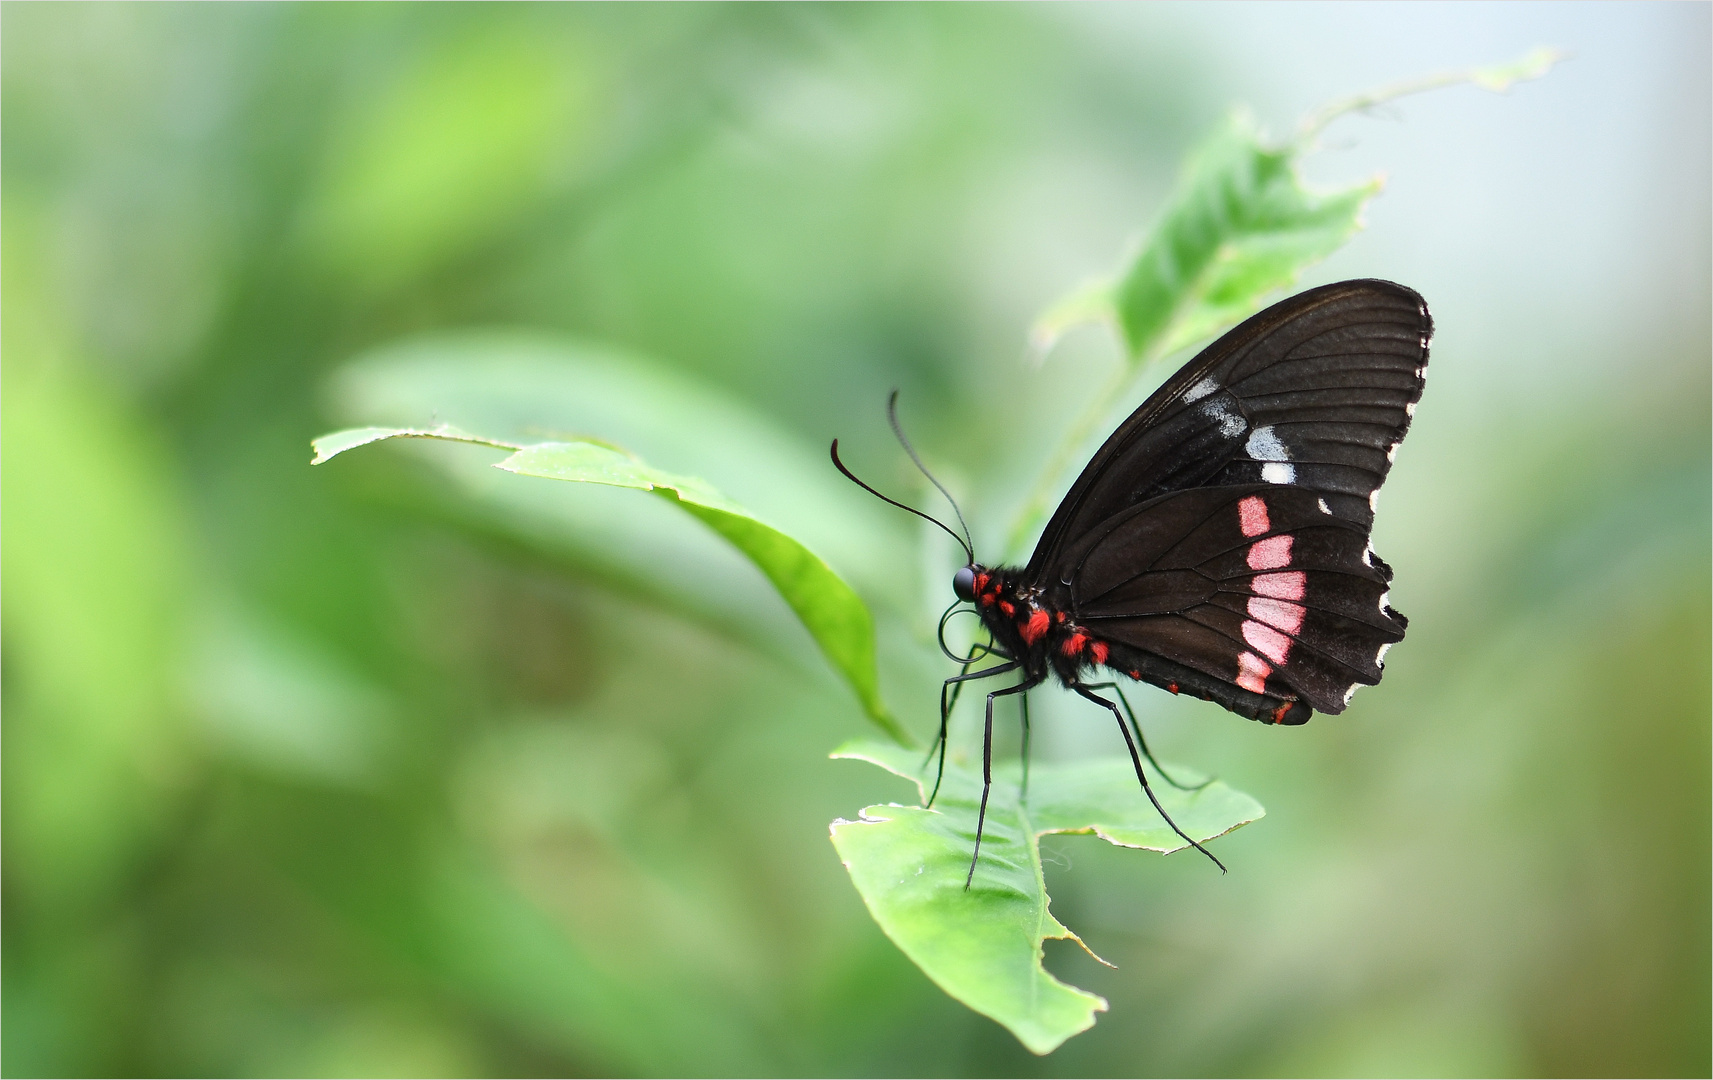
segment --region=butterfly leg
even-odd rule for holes
[[[1156,770],[1171,786],[1183,791],[1199,791],[1214,781],[1212,777],[1198,784],[1186,785],[1178,782],[1161,766],[1151,753],[1147,745],[1134,711],[1119,685],[1114,682],[1107,682],[1096,684],[1084,684],[1087,690],[1111,690],[1117,694],[1134,732],[1142,754]]]
[[[956,705],[963,683],[949,681],[942,686],[941,723],[938,739],[929,749],[919,769],[924,770],[945,742],[947,731],[947,718]],[[960,666],[959,677],[967,674],[976,661],[972,657]],[[945,699],[947,685],[951,686],[950,700]]]
[[[1137,745],[1116,704],[1093,693],[1088,687],[1078,684],[1071,687],[1081,696],[1111,711],[1124,737],[1132,759],[1136,774],[1144,792],[1157,811],[1176,834],[1207,857],[1225,873],[1226,867],[1202,845],[1182,830],[1162,807],[1146,779]]]
[[[1030,754],[1030,738],[1031,734],[1027,693],[1019,696],[1021,719],[1021,763],[1022,767],[1021,796],[1026,798],[1028,789]]]
[[[960,674],[964,674],[976,663],[988,656],[994,656],[1005,661],[1012,661],[1016,659],[1005,651],[997,647],[990,636],[988,644],[975,646],[970,657],[961,660]],[[953,685],[949,709],[955,709],[963,685],[960,681]]]
[[[971,887],[974,872],[979,860],[979,854],[985,823],[985,813],[991,789],[992,734],[994,700],[999,697],[1026,692],[1038,683],[1040,679],[1026,679],[1024,682],[987,694],[983,754],[983,787],[979,810],[975,847],[969,872],[966,881],[966,891]]]
[[[956,693],[964,682],[1000,675],[1016,669],[1019,665],[1014,661],[972,673],[966,670],[942,683],[941,702],[941,719],[937,745],[939,753],[939,765],[934,788],[927,801],[926,808],[931,808],[942,784],[947,747],[947,732],[950,710],[956,699]],[[948,701],[948,690],[952,695]],[[991,701],[988,708],[991,714]],[[931,748],[930,756],[935,752]]]
[[[970,668],[982,658],[991,655],[1006,661],[1013,661],[1015,658],[995,645],[990,634],[988,644],[975,646],[980,652],[973,652],[971,657],[961,659],[960,676],[967,674]],[[956,707],[964,682],[957,680],[950,680],[952,685],[949,704],[944,699],[944,686],[942,694],[942,717],[947,715]],[[936,747],[931,747],[923,763],[923,768],[934,755]],[[941,739],[944,739],[943,725]]]

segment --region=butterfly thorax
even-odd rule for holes
[[[1112,647],[1076,621],[1068,610],[1068,596],[1050,596],[1038,587],[1024,585],[1022,568],[971,566],[972,576],[954,584],[968,584],[969,598],[998,646],[1020,663],[1029,677],[1040,680],[1054,674],[1067,685],[1076,681],[1080,670],[1108,663]]]

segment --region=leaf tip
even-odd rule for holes
[[[1568,51],[1552,46],[1539,46],[1513,62],[1471,72],[1470,81],[1475,85],[1490,92],[1504,93],[1517,83],[1541,78],[1559,63],[1572,57]]]
[[[1039,366],[1063,337],[1071,330],[1086,324],[1111,322],[1117,317],[1114,279],[1097,277],[1085,280],[1042,312],[1033,322],[1028,332],[1028,357],[1034,366]]]
[[[394,436],[400,429],[377,427],[363,427],[365,428],[346,429],[326,434],[311,440],[312,456],[311,465],[320,465],[348,450]]]
[[[1025,355],[1026,364],[1033,369],[1039,369],[1044,363],[1059,339],[1059,332],[1055,329],[1044,325],[1038,319],[1029,329],[1026,342]]]
[[[1055,918],[1053,921],[1059,932],[1042,934],[1044,938],[1073,941],[1090,957],[1099,963],[1113,970],[1118,970],[1118,965],[1108,961],[1092,950],[1080,936],[1066,927]]]

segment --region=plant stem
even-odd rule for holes
[[[1365,110],[1410,95],[1464,83],[1469,83],[1494,92],[1503,92],[1516,82],[1539,78],[1568,55],[1556,48],[1536,48],[1513,62],[1443,73],[1406,81],[1336,101],[1305,117],[1299,126],[1298,139],[1305,142],[1316,135],[1335,119],[1348,113]]]

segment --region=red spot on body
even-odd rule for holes
[[[1005,615],[1010,616],[1015,614],[1015,607],[1010,601],[1000,601],[998,606]]]
[[[1179,692],[1179,685],[1175,682],[1169,683],[1167,688],[1169,692],[1176,696]]]
[[[1270,521],[1264,501],[1260,496],[1248,496],[1241,500],[1238,507],[1241,531],[1245,537],[1252,537],[1261,535],[1270,530]]]
[[[1067,657],[1075,657],[1081,652],[1085,644],[1090,639],[1084,634],[1076,631],[1061,644],[1061,653]]]
[[[974,581],[974,589],[978,594],[984,592],[990,579],[990,574],[983,572],[976,575]]]
[[[1060,611],[1055,613],[1055,622],[1062,625],[1066,620],[1065,612]]]
[[[1253,653],[1245,651],[1238,656],[1238,675],[1236,681],[1239,686],[1254,693],[1265,693],[1265,679],[1272,674],[1272,666]]]
[[[1089,653],[1094,663],[1098,665],[1104,665],[1109,655],[1109,648],[1107,644],[1099,641],[1094,641],[1089,647]]]
[[[1251,545],[1247,558],[1248,566],[1254,570],[1274,570],[1289,566],[1294,537],[1288,535],[1272,537],[1258,541]]]
[[[1030,614],[1026,622],[1020,624],[1020,632],[1026,644],[1033,645],[1047,632],[1050,624],[1050,618],[1047,612],[1036,608]]]
[[[1141,672],[1138,670],[1133,670],[1128,673],[1133,680],[1141,681]],[[1174,688],[1174,693],[1176,692]]]

